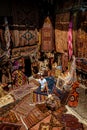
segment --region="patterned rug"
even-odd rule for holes
[[[26,84],[17,89],[11,91],[10,93],[14,98],[16,100],[22,99],[23,97],[31,93],[31,90],[29,90],[33,87],[31,83],[30,84]]]
[[[18,124],[4,122],[5,123],[1,123],[0,126],[0,130],[20,130],[21,125],[16,125]]]
[[[51,114],[49,115],[45,118],[32,127],[28,130],[39,130],[43,128],[41,127],[43,123],[47,125],[48,124],[49,124],[51,118]]]
[[[4,107],[5,106],[14,102],[14,98],[9,94],[6,95],[0,98],[0,108]]]
[[[62,121],[65,125],[66,130],[83,130],[83,127],[82,123],[80,123],[76,117],[70,114],[63,114],[62,117]]]
[[[64,111],[65,113],[65,109],[66,108],[62,107],[55,112],[50,113],[48,117],[47,119],[47,117],[43,119],[39,122],[37,122],[37,124],[33,126],[33,124],[31,128],[30,126],[30,130],[46,130],[44,129],[49,130],[83,130],[83,126],[82,123],[78,122],[78,119],[74,116],[70,114],[65,114]],[[31,119],[29,118],[28,118],[29,120]],[[34,119],[34,116],[33,117]],[[28,122],[29,124],[29,121]]]
[[[74,82],[72,86],[72,89],[68,97],[68,101],[67,104],[71,107],[77,107],[78,106],[79,92],[78,93],[79,89],[78,91],[79,87],[79,83],[78,82]]]
[[[43,113],[40,111],[41,110],[36,107],[35,107],[31,110],[33,111],[29,111],[31,112],[23,119],[28,129],[29,129],[36,124],[42,120],[49,115],[49,112]]]
[[[12,111],[10,111],[6,113],[0,117],[0,122],[5,122],[14,123],[18,122],[18,117],[17,119],[16,113],[11,110]]]
[[[33,93],[33,103],[37,103],[35,104],[40,103],[44,103],[47,97],[47,96],[35,93]]]
[[[32,94],[30,98],[30,95],[28,95],[24,97],[12,110],[15,112],[16,112],[16,113],[18,116],[19,118],[20,115],[24,117],[27,116],[27,115],[33,108],[34,107],[30,105],[30,103],[32,99],[31,100],[32,96]]]
[[[81,87],[80,86],[78,90],[79,92],[78,106],[76,107],[69,107],[67,104],[66,107],[68,111],[67,113],[70,113],[74,115],[78,118],[80,122],[85,123],[83,124],[87,125],[87,94],[85,94],[85,89]]]

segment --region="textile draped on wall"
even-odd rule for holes
[[[13,57],[17,57],[24,56],[24,57],[28,56],[32,56],[33,53],[33,56],[36,56],[37,50],[37,45],[32,45],[34,46],[30,46],[20,47],[12,49],[12,55]]]
[[[83,58],[87,58],[87,33],[83,30],[79,29],[77,33],[78,37],[77,35],[77,44],[76,42],[77,46],[77,54],[78,52],[77,56],[81,58],[82,57]],[[86,24],[86,26],[87,26],[87,25]]]
[[[14,47],[24,46],[29,45],[33,45],[37,43],[38,39],[38,32],[36,28],[38,27],[38,11],[37,7],[34,2],[29,2],[31,1],[24,2],[26,1],[21,0],[21,2],[16,0],[17,1],[12,2],[12,8],[13,24],[13,30],[11,31],[12,37],[12,39]]]
[[[55,28],[55,39],[56,51],[61,53],[65,51],[63,50],[67,50],[67,39],[68,31],[69,21],[70,13],[60,13],[62,14],[58,14],[56,15]]]
[[[12,53],[12,58],[14,57],[25,56],[29,55],[29,54],[34,52],[36,55],[37,48],[38,48],[37,46],[39,41],[38,30],[37,31],[38,25],[38,11],[36,3],[34,2],[21,0],[21,2],[17,0],[16,0],[12,2],[12,10],[11,14],[12,18],[12,24],[9,17],[8,21],[10,21],[9,26],[10,33],[11,39],[10,43],[11,41]],[[0,41],[4,44],[0,47],[4,48],[4,50],[6,49],[6,45],[5,38],[3,34],[4,34],[4,27],[2,24],[2,28],[0,25]]]
[[[51,21],[49,17],[46,17],[46,18],[43,25],[42,30],[42,39],[41,50],[45,52],[49,52],[53,50],[54,50],[54,33]]]
[[[77,38],[76,42],[76,46],[77,56],[81,58],[87,58],[87,11],[85,12],[84,13],[84,17],[85,17],[84,21],[81,22],[80,25],[79,29],[77,31],[77,35],[76,40]],[[82,19],[82,15],[78,16],[81,17],[78,19]]]
[[[33,52],[36,53],[38,46],[37,48],[38,42],[38,33],[36,29],[32,30],[32,29],[30,30],[10,30],[11,37],[13,49],[12,50],[12,56],[16,56],[17,57],[22,55],[23,56],[28,55]],[[4,30],[2,29],[0,29],[0,37],[2,52],[1,50],[0,55],[3,55],[4,52],[2,51],[6,50],[6,44],[4,36]]]
[[[11,32],[12,36],[13,46],[16,47],[22,46],[33,45],[37,44],[38,35],[37,34],[36,30],[12,30]]]

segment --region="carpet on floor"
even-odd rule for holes
[[[69,113],[77,117],[79,121],[85,124],[86,126],[87,124],[87,94],[85,94],[85,89],[83,87],[79,87],[78,90],[79,96],[78,101],[78,105],[75,107],[71,107],[67,105],[66,104],[67,112],[68,113]]]
[[[20,130],[21,125],[16,124],[12,123],[2,122],[4,123],[0,123],[0,130]]]
[[[71,107],[76,107],[78,104],[79,94],[78,90],[79,86],[79,84],[76,80],[76,82],[74,82],[72,86],[72,91],[71,89],[70,93],[68,97],[68,101],[67,104]]]
[[[24,125],[25,123],[28,129],[29,129],[35,125],[49,115],[49,112],[44,113],[40,111],[41,110],[37,107],[34,107],[25,118],[22,118],[24,123]]]
[[[23,97],[29,94],[30,94],[31,90],[32,86],[33,88],[32,84],[26,84],[24,85],[23,85],[17,89],[11,91],[10,93],[14,98],[16,100],[22,99]]]

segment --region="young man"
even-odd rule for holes
[[[41,89],[42,93],[43,91],[47,91],[48,93],[48,88],[46,79],[44,78],[43,74],[40,74],[40,79],[39,77],[38,81],[40,84]]]

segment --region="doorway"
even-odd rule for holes
[[[27,77],[31,76],[32,72],[31,71],[31,61],[29,57],[27,57],[27,59],[26,57],[24,61],[25,63],[25,74]]]

